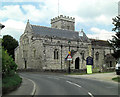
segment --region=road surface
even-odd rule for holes
[[[28,78],[34,81],[36,85],[36,91],[35,95],[88,95],[88,97],[94,97],[95,95],[118,95],[118,85],[119,84],[110,82],[108,83],[103,81],[99,81],[90,79],[80,78],[73,78],[65,76],[61,74],[56,74],[40,73],[30,73],[26,72],[28,73],[20,73],[21,76]],[[114,97],[116,96],[112,96]]]

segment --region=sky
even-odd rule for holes
[[[2,23],[6,27],[2,29],[0,33],[2,36],[5,35],[10,35],[19,41],[20,36],[24,33],[25,27],[28,20],[29,18],[30,24],[31,24],[50,27],[50,20],[53,18],[58,16],[58,15],[61,15],[73,17],[75,18],[75,30],[77,31],[81,31],[82,28],[83,30],[89,38],[104,40],[108,40],[113,38],[111,37],[116,34],[112,30],[114,27],[112,23],[112,18],[115,18],[118,14],[118,0],[0,0],[0,23]],[[59,1],[59,8],[58,5],[58,1]],[[58,8],[59,10],[59,14],[58,13]]]

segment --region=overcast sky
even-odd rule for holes
[[[112,18],[114,18],[117,14],[118,16],[118,1],[120,0],[59,0],[59,15],[64,15],[72,17],[76,18],[75,19],[75,29],[76,31],[80,31],[82,28],[89,38],[101,39],[105,40],[110,39],[112,38],[110,37],[116,33],[112,31],[113,26],[114,27],[112,23]],[[6,35],[8,34],[19,40],[21,34],[23,34],[28,18],[30,22],[32,24],[38,25],[51,27],[50,26],[50,19],[55,17],[58,16],[58,0],[12,0],[13,2],[9,2],[10,0],[2,0],[0,3],[0,22],[5,25],[5,28],[1,30],[2,35]]]

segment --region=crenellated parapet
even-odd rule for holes
[[[75,23],[75,18],[67,16],[59,15],[61,16],[56,17],[52,19],[51,20],[51,24],[60,20],[64,20],[69,21]]]

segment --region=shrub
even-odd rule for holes
[[[15,89],[21,84],[22,80],[22,78],[20,78],[18,74],[14,74],[13,76],[6,76],[6,77],[2,79],[2,90],[3,94],[7,93]]]
[[[4,49],[2,49],[2,77],[4,77],[8,75],[12,76],[13,75],[14,75],[15,70],[16,72],[17,67],[16,63],[13,61],[12,57],[8,55],[7,51],[4,51]]]

